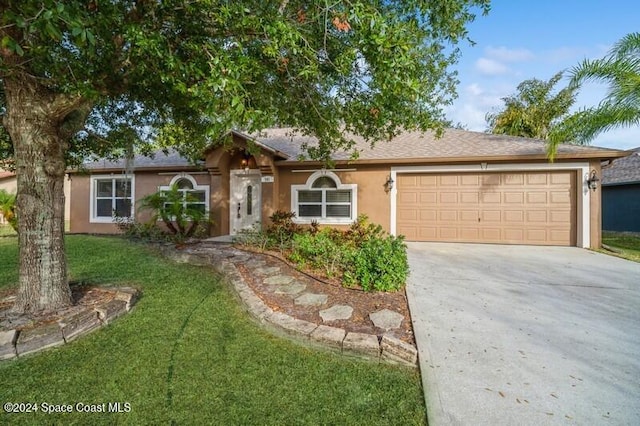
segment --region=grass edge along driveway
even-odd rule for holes
[[[2,402],[74,405],[74,413],[42,413],[0,414],[0,423],[131,424],[169,423],[194,424],[314,424],[378,424],[401,425],[425,424],[425,411],[419,373],[411,369],[374,363],[310,349],[270,334],[250,320],[229,288],[208,268],[174,264],[144,246],[113,237],[68,236],[66,240],[71,280],[100,285],[132,285],[142,289],[143,295],[132,312],[104,328],[67,345],[21,359],[0,363],[0,383]],[[17,238],[1,238],[0,243],[0,291],[17,283]],[[130,411],[126,413],[80,413],[75,410],[76,403],[98,406],[114,402],[129,403]]]

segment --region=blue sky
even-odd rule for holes
[[[511,0],[493,0],[490,15],[477,17],[469,27],[469,37],[477,43],[473,47],[466,43],[461,44],[462,56],[455,68],[459,74],[458,99],[446,110],[447,118],[456,123],[460,122],[470,130],[482,131],[486,129],[485,113],[501,109],[504,104],[501,98],[516,93],[516,86],[524,80],[535,78],[547,80],[559,71],[572,68],[585,58],[595,59],[605,56],[614,43],[628,33],[640,31],[640,3],[636,0],[599,1],[595,0],[539,0],[535,1]],[[609,131],[600,135],[591,145],[622,149],[629,149],[640,145],[640,127]],[[590,83],[582,88],[573,109],[595,105],[604,97],[606,86]],[[562,80],[556,87],[564,87],[566,80]]]

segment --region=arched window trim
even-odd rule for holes
[[[193,189],[180,189],[178,190],[184,194],[191,192],[195,193],[204,192],[204,202],[192,203],[193,204],[199,204],[204,205],[205,212],[209,212],[209,201],[210,189],[209,185],[199,185],[193,176],[189,174],[183,172],[174,176],[170,181],[169,185],[165,186],[159,186],[158,189],[160,191],[168,191],[172,185],[176,184],[180,179],[185,179],[191,182]],[[186,198],[184,202],[186,208]]]
[[[338,175],[333,172],[325,170],[320,170],[311,174],[304,185],[291,185],[291,211],[297,214],[294,223],[304,224],[308,224],[315,221],[321,224],[333,225],[348,224],[353,223],[357,217],[357,184],[343,184]],[[336,188],[313,188],[313,182],[324,176],[331,178],[336,183]],[[327,192],[340,192],[344,194],[345,190],[350,193],[350,202],[332,202],[327,196]],[[349,216],[332,216],[330,212],[332,206],[338,206],[336,205],[349,206]],[[311,191],[321,193],[322,197],[315,202],[306,202],[300,197],[301,191],[308,195]],[[301,210],[311,204],[315,204],[320,212],[318,215],[312,216],[301,215]]]

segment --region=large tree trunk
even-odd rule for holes
[[[20,263],[19,280],[19,291],[14,311],[28,313],[55,310],[72,304],[71,294],[67,279],[67,267],[64,240],[64,201],[65,154],[70,136],[69,130],[65,127],[68,117],[75,112],[81,103],[77,97],[52,93],[29,76],[17,75],[3,79],[7,111],[4,118],[4,125],[11,137],[14,148],[17,179],[17,208]]]

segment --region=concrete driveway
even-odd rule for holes
[[[411,271],[407,292],[419,354],[429,421],[430,425],[541,425],[545,424],[616,425],[640,425],[640,264],[576,248],[433,243],[408,243]]]

